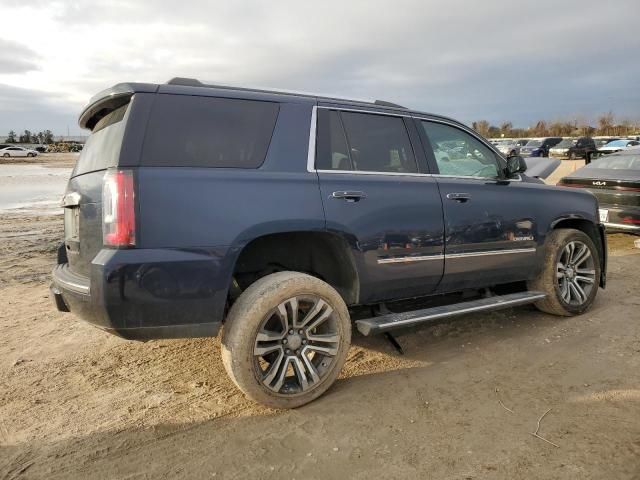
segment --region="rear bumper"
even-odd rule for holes
[[[61,311],[68,311],[99,328],[127,339],[141,340],[213,336],[217,335],[224,316],[231,266],[225,249],[216,249],[204,251],[184,251],[164,249],[142,249],[118,250],[102,249],[92,261],[89,278],[73,273],[66,262],[55,267],[52,273],[53,280],[51,290],[56,307]]]
[[[640,208],[632,206],[619,206],[600,204],[600,209],[607,209],[609,213],[608,221],[605,224],[608,232],[626,232],[635,233],[640,232]]]

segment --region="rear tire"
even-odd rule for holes
[[[10,156],[10,154],[8,153],[4,153],[3,156],[5,158],[9,158]]]
[[[312,401],[324,393],[336,380],[346,359],[351,339],[351,322],[346,305],[338,292],[325,282],[309,275],[296,272],[279,272],[261,278],[246,289],[231,308],[225,324],[222,339],[222,360],[228,374],[241,391],[252,400],[272,408],[296,408]]]
[[[550,232],[545,245],[545,258],[543,268],[536,279],[529,283],[529,290],[541,291],[546,294],[546,298],[535,303],[536,308],[544,312],[560,316],[572,316],[581,314],[590,308],[596,296],[599,284],[600,274],[600,260],[598,251],[590,237],[580,230],[570,229],[558,229]]]

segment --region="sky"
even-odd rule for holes
[[[598,115],[612,110],[618,119],[640,120],[640,0],[594,1],[433,0],[355,1],[269,1],[259,0],[209,1],[122,0],[102,1],[0,0],[0,136],[11,131],[52,129],[58,135],[87,133],[77,126],[77,116],[92,94],[117,83],[131,81],[163,83],[175,76],[192,77],[210,83],[301,91],[365,100],[383,99],[424,111],[451,116],[466,123],[484,119],[496,124],[509,120],[517,127],[527,127],[539,119],[595,121]]]

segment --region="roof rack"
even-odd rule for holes
[[[170,85],[212,88],[246,91],[277,94],[301,96],[315,98],[325,98],[329,100],[345,100],[351,102],[365,104],[372,104],[384,107],[406,109],[408,108],[391,102],[377,100],[374,102],[370,102],[359,100],[338,99],[305,93],[292,92],[241,87],[236,87],[225,85],[206,84],[194,78],[178,77],[174,77],[166,83]]]

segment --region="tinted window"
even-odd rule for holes
[[[440,174],[445,175],[487,177],[494,178],[498,176],[498,164],[495,154],[488,147],[471,135],[457,128],[448,125],[432,122],[422,121],[422,125],[431,145]]]
[[[340,112],[344,126],[352,164],[355,170],[366,171],[402,173],[417,173],[417,165],[405,126],[402,118],[390,116],[349,112]]]
[[[318,112],[318,140],[316,168],[323,170],[352,170],[352,167],[347,144],[339,113],[335,111],[329,111],[321,108]]]
[[[222,98],[176,95],[158,95],[146,133],[142,161],[142,165],[248,168],[257,168],[263,163],[270,143],[279,108],[277,103]]]
[[[128,113],[128,108],[129,104],[125,104],[106,115],[98,121],[87,140],[74,169],[72,176],[117,166]]]

